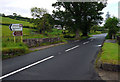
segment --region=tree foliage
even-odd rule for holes
[[[51,15],[47,13],[47,10],[46,9],[34,7],[35,8],[31,8],[31,15],[34,17],[31,19],[31,23],[32,21],[37,28],[40,33],[45,33],[45,31],[50,31],[52,27],[54,19],[53,21],[53,19]]]
[[[91,31],[96,32],[100,27],[101,26],[95,25],[91,27]]]
[[[100,21],[104,18],[101,17],[102,13],[102,11],[101,13],[102,9],[107,5],[105,3],[104,5],[101,1],[100,3],[96,2],[76,2],[72,1],[74,2],[57,2],[52,5],[52,6],[56,8],[57,10],[53,12],[56,19],[58,20],[68,27],[69,27],[69,29],[73,31],[76,35],[76,38],[80,37],[79,36],[79,32],[81,31],[85,37],[86,35],[87,37],[87,32],[89,32],[91,27],[94,24],[98,24],[102,22]],[[64,9],[65,10],[61,10],[62,6]]]
[[[32,8],[31,9],[31,15],[32,15],[34,19],[39,18],[40,19],[43,15],[47,13],[47,9],[34,7]]]
[[[119,29],[119,27],[117,25],[119,21],[117,21],[119,20],[115,17],[111,18],[108,18],[106,21],[105,26],[104,24],[105,28],[109,29],[109,30],[108,34],[111,39],[113,35],[115,37],[116,34]]]

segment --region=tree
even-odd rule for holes
[[[62,21],[63,22],[64,20],[65,25],[66,25],[71,28],[74,33],[75,31],[76,37],[77,38],[81,37],[80,36],[79,33],[80,35],[80,30],[83,34],[83,36],[87,36],[87,34],[90,30],[90,28],[92,25],[98,23],[96,24],[100,23],[101,19],[102,19],[101,14],[103,14],[99,11],[103,11],[102,10],[106,5],[101,2],[100,3],[96,2],[76,2],[72,1],[74,2],[56,2],[55,4],[51,5],[57,9],[57,10],[55,14],[56,18]],[[63,11],[61,11],[61,7],[64,7],[65,10]]]
[[[83,36],[89,36],[87,34],[90,30],[90,29],[93,25],[97,25],[103,23],[101,22],[103,19],[101,15],[104,13],[101,12],[102,10],[106,5],[105,6],[102,2],[100,3],[95,2],[93,3],[84,3],[83,8],[83,14],[82,18],[83,16],[82,23],[83,24],[81,28],[81,29]],[[94,12],[95,11],[97,12]]]
[[[47,10],[43,8],[40,8],[35,7],[31,8],[31,15],[32,15],[34,19],[39,18],[40,19],[43,15],[47,13]]]
[[[5,14],[3,13],[4,14],[0,13],[0,16],[5,17]]]
[[[115,17],[111,18],[108,18],[106,21],[105,26],[104,24],[105,28],[109,29],[108,34],[110,39],[112,39],[114,37],[115,39],[116,34],[119,29],[117,25],[119,21],[117,21],[119,20]]]
[[[33,22],[36,27],[39,31],[41,33],[45,33],[45,31],[50,31],[52,27],[53,23],[53,19],[51,15],[47,13],[47,10],[46,9],[34,7],[35,8],[31,8],[31,13],[33,17],[31,20],[31,22]]]
[[[99,26],[97,25],[95,25],[91,27],[91,31],[96,32],[99,28]]]
[[[13,16],[16,17],[18,15],[15,13],[13,13]]]
[[[45,31],[51,31],[52,25],[52,21],[51,23],[52,19],[49,17],[51,17],[50,14],[44,14],[43,17],[42,16],[38,24],[39,28],[38,28],[40,33],[43,32],[41,33],[45,33]],[[51,21],[50,22],[50,20],[51,20]]]

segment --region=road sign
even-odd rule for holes
[[[23,32],[21,31],[15,31],[14,33],[13,31],[13,36],[22,36],[23,34]]]
[[[22,31],[23,29],[23,25],[21,24],[10,24],[9,29],[12,31]]]

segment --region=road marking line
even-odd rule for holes
[[[86,42],[82,43],[85,44],[89,43],[89,41],[88,41]]]
[[[80,40],[77,40],[73,42],[78,42]]]
[[[103,45],[98,45],[98,47],[101,47]]]
[[[78,45],[69,49],[65,50],[65,52],[67,52],[76,48],[80,46]]]
[[[54,57],[55,56],[51,56],[49,57],[48,57],[39,61],[29,65],[17,70],[7,74],[0,77],[0,80],[7,77],[19,72],[31,67],[43,62],[50,59]]]

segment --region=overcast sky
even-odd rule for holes
[[[55,9],[51,6],[53,2],[54,3],[58,0],[0,0],[0,13],[5,13],[5,15],[12,15],[13,13],[17,13],[19,15],[20,14],[22,16],[27,17],[31,17],[30,9],[33,7],[46,8],[50,14],[51,12],[52,14],[52,10]],[[114,16],[118,17],[118,3],[120,0],[108,0],[108,4],[106,8],[103,9],[104,14],[103,17],[105,18],[106,13],[109,11],[112,17],[113,16]]]

